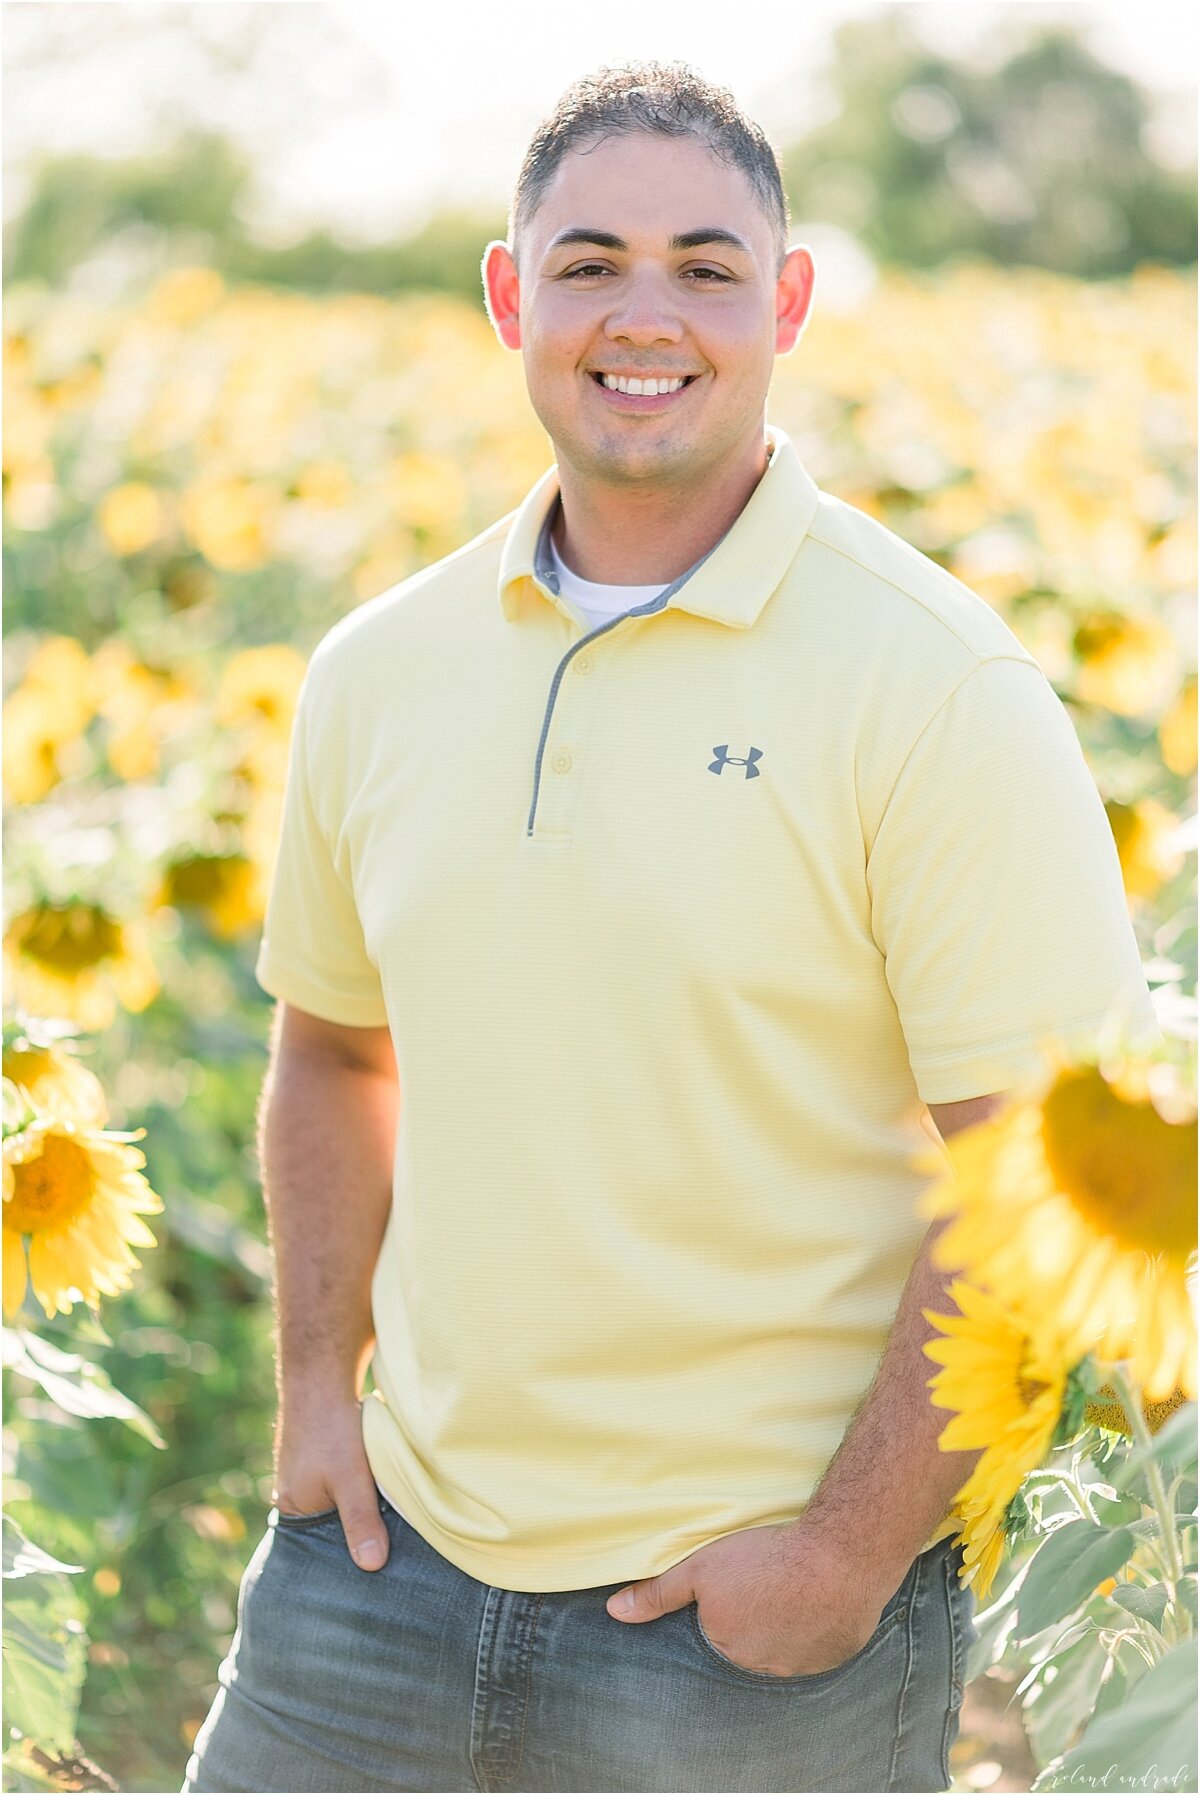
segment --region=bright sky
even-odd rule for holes
[[[225,129],[249,148],[260,171],[260,218],[283,240],[314,222],[330,225],[349,237],[391,237],[448,198],[504,207],[532,129],[572,79],[603,64],[633,56],[686,60],[731,89],[778,143],[818,117],[821,70],[837,23],[883,10],[862,0],[639,0],[637,5],[576,7],[559,0],[500,0],[414,5],[407,0],[252,0],[126,4],[124,0],[17,0],[5,6],[5,215],[21,204],[27,158],[41,148],[124,154],[192,119]],[[1087,34],[1097,55],[1173,95],[1174,139],[1192,138],[1200,11],[1161,0],[962,0],[905,7],[933,43],[981,54],[1015,23],[1066,19]],[[244,69],[234,52],[248,40],[255,50]]]

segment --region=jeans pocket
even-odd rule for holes
[[[875,1631],[864,1645],[848,1659],[825,1671],[782,1676],[741,1666],[721,1652],[708,1637],[699,1618],[698,1604],[692,1602],[689,1611],[692,1633],[702,1652],[725,1673],[743,1683],[761,1687],[822,1690],[846,1676],[872,1658],[904,1621],[908,1612],[907,1587],[905,1583],[885,1608]]]
[[[275,1517],[275,1526],[287,1529],[301,1529],[318,1526],[340,1518],[337,1506],[307,1514],[292,1515],[284,1513],[276,1508],[272,1511]]]

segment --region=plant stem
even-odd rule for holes
[[[1184,1620],[1177,1587],[1183,1573],[1174,1513],[1168,1501],[1159,1465],[1152,1455],[1153,1443],[1141,1406],[1140,1393],[1122,1366],[1112,1366],[1110,1381],[1126,1413],[1135,1445],[1143,1456],[1143,1465],[1147,1486],[1159,1520],[1167,1590],[1176,1622],[1190,1632],[1190,1614]]]

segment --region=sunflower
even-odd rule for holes
[[[1081,663],[1077,682],[1080,696],[1120,715],[1134,716],[1146,713],[1164,703],[1176,673],[1178,649],[1170,630],[1157,619],[1115,612],[1095,612],[1078,625],[1073,644]]]
[[[3,715],[4,785],[14,803],[36,803],[52,789],[66,773],[85,771],[87,755],[79,739],[95,711],[87,651],[72,637],[49,637],[37,648],[26,669],[24,678],[5,703]]]
[[[964,1584],[976,1583],[980,1599],[988,1593],[1003,1555],[1005,1516],[1026,1474],[1041,1464],[1056,1438],[1066,1402],[1072,1366],[1062,1338],[981,1289],[956,1278],[947,1291],[960,1312],[953,1316],[921,1311],[943,1336],[926,1342],[923,1352],[943,1367],[928,1381],[933,1405],[956,1411],[937,1439],[941,1451],[984,1449],[954,1501],[952,1511],[960,1520],[964,1558],[959,1577]]]
[[[25,1106],[38,1114],[70,1119],[101,1130],[109,1113],[104,1088],[94,1073],[52,1043],[39,1044],[21,1035],[3,1048],[2,1075],[13,1083],[25,1101]]]
[[[109,546],[117,556],[127,557],[137,554],[163,534],[168,520],[168,511],[163,495],[147,484],[135,481],[120,485],[110,490],[99,503],[96,515],[98,524]]]
[[[66,740],[85,729],[95,711],[95,695],[88,652],[76,638],[65,636],[51,636],[40,643],[26,667],[20,690],[40,697],[53,714],[59,739]]]
[[[200,478],[184,489],[180,499],[181,518],[187,537],[213,567],[225,571],[248,571],[261,567],[271,556],[276,507],[274,494],[265,484],[249,478]]]
[[[1185,855],[1178,845],[1179,821],[1171,812],[1154,799],[1144,798],[1131,804],[1109,800],[1105,808],[1117,849],[1123,881],[1128,899],[1135,900],[1152,897],[1180,870]]]
[[[99,645],[92,658],[93,675],[98,689],[103,693],[98,707],[107,724],[106,750],[112,770],[125,781],[152,777],[159,770],[161,742],[179,731],[199,709],[199,699],[191,684],[173,668],[153,665],[139,657],[123,641],[114,637]]]
[[[157,897],[157,903],[175,907],[196,909],[203,913],[218,936],[228,941],[261,921],[264,913],[264,895],[261,869],[254,861],[239,853],[221,854],[191,854],[170,863],[165,870]]]
[[[258,725],[285,737],[290,733],[298,695],[305,673],[305,659],[291,646],[279,644],[245,650],[233,656],[225,666],[215,702],[216,721],[225,726]]]
[[[42,901],[18,915],[9,926],[3,942],[14,1003],[33,1014],[68,1017],[84,1029],[99,1030],[111,1024],[119,1001],[129,1011],[143,1010],[158,993],[159,980],[140,928],[134,922],[120,921],[99,904],[73,900],[60,905]]]
[[[1158,732],[1161,755],[1164,763],[1170,770],[1180,776],[1185,777],[1195,772],[1197,767],[1197,677],[1193,675],[1187,679],[1161,721]]]
[[[38,691],[18,689],[5,704],[3,710],[3,781],[8,795],[15,804],[31,804],[39,801],[58,784],[62,776],[59,754],[62,744],[59,721]]]
[[[95,1307],[101,1293],[112,1295],[131,1286],[130,1269],[141,1264],[130,1248],[153,1246],[157,1241],[138,1213],[156,1213],[164,1207],[140,1171],[146,1156],[127,1142],[140,1136],[105,1132],[65,1118],[39,1118],[3,1141],[3,1309],[7,1318],[15,1314],[25,1298],[27,1278],[23,1241],[29,1242],[28,1282],[48,1317],[69,1310],[80,1297]]]
[[[1168,1397],[1178,1387],[1190,1398],[1196,1394],[1195,1324],[1186,1283],[1197,1236],[1196,1193],[1197,1126],[1194,1095],[1168,1063],[1070,1064],[1051,1046],[1049,1075],[1041,1092],[950,1138],[943,1150],[950,1162],[926,1160],[936,1179],[919,1201],[924,1214],[951,1218],[932,1248],[935,1265],[964,1274],[1022,1313],[1054,1313],[1075,1360],[1092,1351],[1103,1362],[1129,1361],[1131,1374],[1151,1402]]]

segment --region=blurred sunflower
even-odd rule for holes
[[[102,1294],[113,1295],[131,1286],[130,1269],[141,1264],[130,1248],[156,1245],[155,1237],[139,1214],[160,1212],[164,1206],[139,1169],[145,1162],[144,1153],[126,1143],[142,1136],[107,1132],[64,1118],[42,1118],[3,1141],[3,1311],[10,1318],[22,1305],[28,1283],[48,1317],[70,1310],[79,1294],[94,1307]],[[28,1273],[24,1245],[28,1239]]]
[[[224,669],[215,701],[215,717],[222,726],[236,727],[248,724],[262,726],[285,738],[290,731],[306,664],[299,652],[285,643],[245,650],[231,657]]]
[[[3,706],[3,780],[8,797],[16,804],[35,804],[58,784],[63,773],[59,758],[62,742],[58,719],[39,693],[18,688]]]
[[[119,920],[99,904],[75,900],[60,905],[41,901],[18,915],[8,927],[3,944],[12,1002],[33,1014],[68,1018],[84,1029],[99,1030],[111,1024],[119,1001],[128,1011],[141,1011],[156,997],[160,982],[139,924]]]
[[[1134,901],[1152,897],[1183,866],[1184,852],[1176,845],[1179,829],[1178,819],[1155,799],[1143,798],[1129,805],[1110,799],[1105,807],[1116,845],[1127,898]]]
[[[79,750],[78,740],[95,711],[88,656],[80,643],[70,637],[52,637],[43,642],[34,653],[23,679],[5,702],[3,714],[4,784],[13,803],[36,803],[52,789],[64,775],[64,750],[70,745]]]
[[[200,910],[218,936],[228,941],[261,921],[266,907],[261,869],[254,861],[239,853],[221,854],[191,854],[169,863],[165,870],[154,900],[154,904]]]
[[[225,282],[218,272],[206,266],[181,266],[165,272],[155,283],[144,303],[145,315],[156,322],[176,326],[192,324],[219,305],[225,295]]]
[[[1084,619],[1075,632],[1074,647],[1081,664],[1077,681],[1079,696],[1121,715],[1136,716],[1150,711],[1163,702],[1177,675],[1178,647],[1169,629],[1157,619],[1116,612],[1097,612]]]
[[[243,848],[259,868],[261,877],[269,881],[278,851],[282,820],[283,786],[280,781],[261,785],[253,789],[241,824],[241,837]]]
[[[41,642],[26,667],[20,690],[38,693],[54,713],[59,740],[66,740],[86,727],[95,711],[95,697],[89,655],[81,643],[73,637],[53,636]]]
[[[1059,1434],[1073,1362],[1062,1336],[1033,1322],[989,1293],[956,1278],[947,1290],[960,1312],[954,1315],[921,1312],[943,1335],[924,1344],[924,1354],[943,1367],[928,1381],[933,1405],[957,1411],[938,1437],[941,1451],[984,1449],[955,1499],[952,1512],[962,1521],[963,1564],[959,1572],[962,1584],[975,1584],[980,1599],[987,1595],[1003,1555],[1005,1515],[1026,1474],[1041,1464]]]
[[[163,534],[167,524],[168,515],[163,496],[155,489],[143,482],[128,482],[110,490],[101,501],[97,509],[97,522],[109,546],[117,556],[127,557],[138,553]]]
[[[1164,764],[1177,775],[1187,777],[1197,770],[1197,677],[1193,674],[1184,684],[1164,716],[1159,727],[1160,750]]]
[[[182,492],[180,503],[181,517],[188,538],[212,566],[223,571],[248,571],[262,566],[270,557],[271,545],[269,539],[275,506],[273,496],[265,486],[247,478],[200,478]]]
[[[38,1044],[22,1034],[3,1048],[2,1072],[24,1098],[27,1106],[38,1114],[70,1119],[101,1130],[108,1117],[107,1099],[100,1080],[74,1057],[52,1043]]]
[[[1196,1394],[1195,1325],[1187,1285],[1188,1264],[1197,1240],[1196,1189],[1197,1135],[1195,1097],[1174,1067],[1164,1063],[1070,1064],[1053,1047],[1044,1088],[985,1121],[952,1136],[943,1149],[951,1164],[931,1155],[925,1162],[935,1181],[919,1200],[923,1214],[951,1218],[932,1248],[936,1265],[960,1271],[1021,1313],[1054,1313],[1069,1356],[1079,1359],[1091,1350],[1106,1363],[1129,1359],[1131,1375],[1151,1401],[1168,1397],[1177,1386],[1190,1397]]]
[[[200,707],[199,697],[187,680],[172,668],[151,665],[133,652],[126,643],[114,637],[99,645],[92,658],[93,677],[102,696],[99,708],[108,725],[107,752],[109,763],[121,779],[129,781],[155,776],[160,766],[160,744],[183,725]]]

